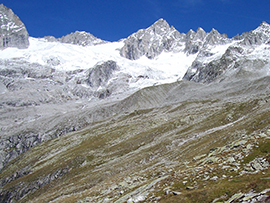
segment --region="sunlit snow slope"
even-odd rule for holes
[[[131,83],[131,87],[139,87],[141,88],[149,85],[173,82],[183,77],[188,68],[197,56],[196,54],[187,56],[184,52],[173,53],[171,52],[164,52],[154,59],[149,59],[144,56],[137,60],[133,61],[120,56],[119,51],[123,44],[123,42],[115,42],[92,46],[85,46],[87,47],[57,42],[48,42],[43,39],[39,39],[30,37],[30,45],[28,49],[7,48],[1,52],[0,59],[11,59],[18,58],[33,63],[37,63],[41,65],[51,65],[51,61],[55,61],[54,68],[60,71],[70,71],[80,69],[88,69],[95,66],[96,64],[111,60],[115,61],[120,68],[117,72],[127,74],[134,78]],[[136,80],[136,78],[141,77],[147,78],[147,80]]]

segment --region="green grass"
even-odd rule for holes
[[[196,189],[192,190],[187,190],[185,186],[192,186],[193,182],[189,179],[184,179],[188,181],[186,184],[182,184],[183,179],[179,178],[174,179],[174,185],[172,186],[172,190],[179,191],[183,194],[177,196],[170,194],[165,196],[163,191],[157,192],[157,196],[162,196],[161,203],[174,202],[185,202],[189,203],[210,202],[217,198],[220,198],[220,201],[225,201],[238,192],[247,193],[251,190],[255,192],[260,192],[265,189],[270,188],[270,183],[269,179],[270,175],[270,168],[258,173],[254,174],[245,174],[241,176],[238,175],[238,172],[232,172],[224,171],[218,168],[218,165],[211,164],[208,166],[216,168],[211,172],[213,177],[213,174],[222,174],[227,176],[227,178],[220,180],[216,181],[212,181],[196,180]],[[269,162],[270,148],[270,140],[261,139],[258,145],[260,147],[254,149],[250,155],[245,158],[243,164],[247,163],[257,157],[267,157]],[[205,172],[208,167],[204,167]],[[192,178],[193,176],[189,176]]]
[[[266,157],[267,160],[270,161],[270,139],[266,140],[262,140],[256,145],[259,147],[254,147],[252,153],[251,153],[246,157],[244,158],[243,163],[248,163],[253,160],[257,157]]]
[[[38,197],[40,201],[47,202],[64,194],[73,194],[62,201],[73,202],[88,196],[99,195],[99,191],[107,184],[110,185],[112,180],[116,185],[127,176],[138,175],[150,179],[162,175],[161,171],[167,170],[166,160],[175,162],[172,168],[176,171],[183,170],[183,163],[188,160],[191,164],[194,156],[209,153],[210,149],[223,146],[241,137],[243,132],[247,134],[269,126],[269,112],[262,109],[257,114],[258,106],[257,101],[247,101],[240,103],[228,103],[216,106],[217,101],[191,101],[163,107],[138,110],[127,114],[97,122],[77,132],[72,132],[65,136],[48,141],[31,149],[10,163],[2,173],[1,178],[8,177],[17,170],[26,166],[30,166],[31,173],[6,185],[4,189],[10,190],[38,180],[39,178],[64,168],[69,168],[69,173],[25,197],[25,203]],[[214,182],[209,181],[206,185],[204,181],[197,180],[198,190],[185,190],[186,185],[194,183],[189,179],[185,186],[180,177],[173,177],[169,182],[174,182],[173,188],[182,192],[182,196],[164,195],[163,190],[156,193],[163,198],[161,202],[208,202],[225,194],[229,197],[239,190],[247,191],[251,188],[258,190],[268,186],[267,181],[259,178],[270,176],[267,170],[265,176],[261,174],[244,176],[231,179]],[[258,156],[265,156],[269,159],[270,142],[266,141],[261,143],[244,161],[246,163]],[[247,116],[242,120],[223,129],[208,133],[204,136],[190,141],[182,145],[178,145],[181,140],[237,120],[243,116]],[[216,173],[222,173],[228,176],[233,174],[216,168]],[[63,151],[46,159],[55,149]],[[110,196],[114,196],[120,191],[111,191]],[[246,189],[244,184],[252,183]],[[228,121],[228,114],[232,116]],[[80,166],[85,162],[86,166]],[[142,159],[146,162],[141,164]],[[75,194],[80,192],[84,194]]]

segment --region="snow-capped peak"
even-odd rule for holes
[[[152,59],[158,55],[163,51],[168,51],[172,48],[175,41],[180,41],[183,37],[175,28],[171,26],[163,19],[160,19],[152,25],[146,29],[142,29],[135,33],[131,35],[125,40],[125,44],[120,53],[124,57],[133,60],[139,59],[142,55]]]
[[[254,33],[262,33],[270,36],[270,26],[267,22],[263,21],[253,32]]]
[[[220,34],[217,30],[212,29],[210,33],[206,33],[200,26],[196,31],[191,30],[186,34],[178,32],[174,27],[169,25],[165,19],[160,19],[146,29],[142,29],[131,35],[128,38],[118,42],[106,42],[84,31],[77,31],[57,39],[51,36],[40,39],[30,38],[30,45],[28,49],[22,50],[11,48],[1,51],[0,59],[4,60],[11,61],[16,59],[28,64],[37,64],[44,69],[51,69],[61,72],[61,77],[57,75],[57,79],[61,78],[61,81],[72,81],[72,88],[93,88],[88,81],[92,69],[98,72],[93,73],[96,83],[94,91],[101,90],[107,92],[106,95],[114,92],[118,93],[127,89],[136,89],[157,84],[173,82],[182,78],[186,74],[186,79],[191,79],[195,73],[199,81],[203,81],[208,80],[207,76],[208,72],[221,73],[228,68],[222,65],[223,70],[219,72],[219,67],[213,66],[212,62],[216,60],[218,64],[227,60],[231,67],[233,67],[235,54],[240,57],[242,53],[238,48],[229,48],[237,43],[237,46],[245,45],[249,46],[265,44],[269,38],[270,25],[264,21],[256,30],[243,35],[241,40],[230,39],[225,35]],[[107,64],[115,64],[114,68],[106,68]],[[71,73],[77,75],[64,78],[66,74],[70,75]],[[105,70],[106,80],[102,76]],[[215,75],[210,79],[212,80],[216,77]],[[212,71],[213,67],[218,70]]]

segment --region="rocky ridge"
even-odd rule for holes
[[[18,16],[14,14],[12,10],[1,4],[0,7],[0,50],[4,49],[8,47],[16,47],[21,49],[25,49],[28,48],[29,44],[28,38],[29,36],[25,26]]]
[[[139,58],[144,55],[149,58],[152,59],[163,51],[172,51],[175,49],[179,49],[182,45],[181,41],[184,37],[184,35],[179,33],[174,27],[170,27],[168,23],[164,19],[160,19],[148,28],[146,29],[142,29],[135,33],[131,35],[125,40],[125,44],[120,52],[121,56],[125,57],[132,60],[135,60]]]
[[[243,33],[239,38],[233,40],[229,39],[223,42],[229,44],[224,54],[216,59],[212,60],[205,60],[206,58],[210,58],[214,54],[206,48],[202,48],[201,52],[199,54],[185,74],[184,79],[191,80],[197,82],[201,82],[208,83],[216,80],[218,76],[222,75],[227,72],[230,72],[235,70],[243,72],[256,71],[259,73],[268,63],[268,59],[260,56],[257,50],[260,45],[265,44],[264,50],[260,50],[261,52],[268,53],[269,50],[268,43],[270,36],[269,29],[270,31],[270,25],[265,22],[263,22],[259,27],[254,30],[247,33]],[[247,58],[258,58],[255,60],[247,60]]]
[[[132,60],[136,60],[142,56],[152,59],[157,56],[164,51],[167,52],[179,52],[183,51],[187,54],[195,54],[199,52],[201,48],[206,46],[218,44],[224,44],[230,42],[230,39],[225,35],[221,35],[217,30],[213,29],[210,33],[206,33],[202,28],[198,28],[195,33],[192,29],[186,34],[180,33],[172,26],[170,27],[168,23],[164,19],[160,19],[148,28],[146,29],[142,29],[135,33],[131,35],[126,39],[123,47],[120,52],[121,56],[125,57]]]
[[[52,36],[45,36],[44,39],[45,39],[49,42],[54,42],[58,41],[62,43],[74,44],[76,45],[85,46],[89,46],[101,44],[107,43],[107,42],[96,37],[90,33],[88,33],[84,31],[76,31],[64,36],[63,36],[60,38],[56,38]]]

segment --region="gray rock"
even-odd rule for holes
[[[47,64],[51,66],[56,66],[60,64],[60,60],[57,58],[53,56],[50,56],[47,60]]]
[[[219,179],[217,178],[219,177],[215,176],[211,178],[210,179],[210,180],[217,181]]]
[[[56,42],[60,39],[58,39],[53,36],[44,36],[46,37],[42,37],[49,42]]]
[[[214,60],[210,61],[209,63],[205,63],[201,62],[199,58],[195,60],[185,74],[183,78],[184,79],[197,82],[208,83],[212,82],[219,79],[219,81],[223,80],[226,75],[225,73],[233,73],[234,78],[244,78],[248,76],[258,76],[263,73],[259,71],[267,67],[266,66],[267,62],[259,59],[252,60],[248,60],[245,58],[244,49],[239,46],[230,46],[222,56],[221,58]]]
[[[52,173],[45,176],[41,177],[37,180],[32,182],[24,182],[20,185],[23,187],[18,188],[18,187],[13,189],[15,190],[11,191],[7,190],[2,190],[0,196],[0,201],[3,202],[14,202],[19,200],[31,193],[32,193],[46,185],[55,180],[56,180],[60,178],[69,172],[69,169],[67,168],[62,168],[64,169],[59,169]],[[16,174],[14,179],[21,177],[20,174]],[[27,173],[26,174],[22,174],[22,175],[26,175]]]
[[[230,203],[234,202],[234,201],[239,199],[243,197],[245,195],[242,193],[236,193],[238,194],[234,194],[230,199],[225,202],[226,203]]]
[[[239,43],[242,45],[250,46],[251,45],[260,45],[264,43],[269,43],[270,31],[270,25],[264,21],[264,22],[261,23],[259,27],[254,30],[251,31],[246,33],[243,33],[241,37],[243,40]]]
[[[172,194],[175,195],[181,195],[183,193],[176,191],[172,191]]]
[[[255,158],[254,160],[249,163],[252,169],[256,171],[260,171],[265,169],[269,167],[270,165],[268,161],[266,159],[262,158]]]
[[[268,136],[269,138],[270,136],[270,129],[268,129],[267,128],[266,133]]]
[[[196,33],[195,31],[191,30],[186,34],[185,43],[185,52],[187,52],[187,54],[195,54],[199,51],[203,44],[203,41],[205,37],[207,34],[202,28],[198,28]]]
[[[195,188],[191,186],[187,186],[186,188],[187,190],[191,190],[195,189]]]
[[[218,31],[213,28],[210,33],[206,36],[206,40],[205,44],[213,45],[218,44],[225,44],[229,41],[227,35],[225,34],[221,35]]]
[[[137,59],[144,55],[148,58],[152,59],[153,58],[158,55],[163,51],[170,51],[174,48],[175,44],[179,45],[180,41],[184,39],[184,34],[180,34],[174,27],[170,27],[168,23],[162,19],[157,20],[153,25],[146,29],[142,29],[128,37],[125,41],[124,47],[120,51],[121,56],[133,60]]]
[[[90,33],[83,31],[76,31],[56,39],[54,36],[47,36],[43,37],[46,41],[51,42],[59,42],[63,43],[72,44],[83,46],[88,46],[102,44],[107,43],[107,41],[102,40],[96,37]]]
[[[232,163],[236,162],[235,161],[234,157],[228,157],[227,162]]]
[[[106,84],[110,78],[113,72],[114,71],[118,69],[117,65],[115,61],[108,61],[101,64],[97,65],[93,68],[90,69],[89,72],[86,82],[92,87],[98,88],[98,87],[106,85]]]
[[[0,7],[0,49],[4,49],[8,47],[14,47],[22,49],[28,48],[29,44],[29,40],[28,39],[29,35],[24,24],[22,22],[17,15],[15,15],[11,9],[1,4]]]
[[[195,33],[192,29],[186,34],[180,33],[172,26],[170,27],[168,23],[164,19],[160,19],[147,29],[142,29],[135,33],[131,35],[126,39],[123,47],[120,51],[121,56],[133,60],[137,59],[144,55],[150,59],[152,59],[157,56],[163,51],[172,51],[174,52],[183,51],[187,54],[196,54],[202,52],[201,56],[202,55],[212,55],[208,52],[206,47],[203,52],[202,48],[208,45],[224,44],[231,41],[225,34],[221,35],[217,30],[213,29],[210,33],[206,33],[202,28],[198,28]]]

